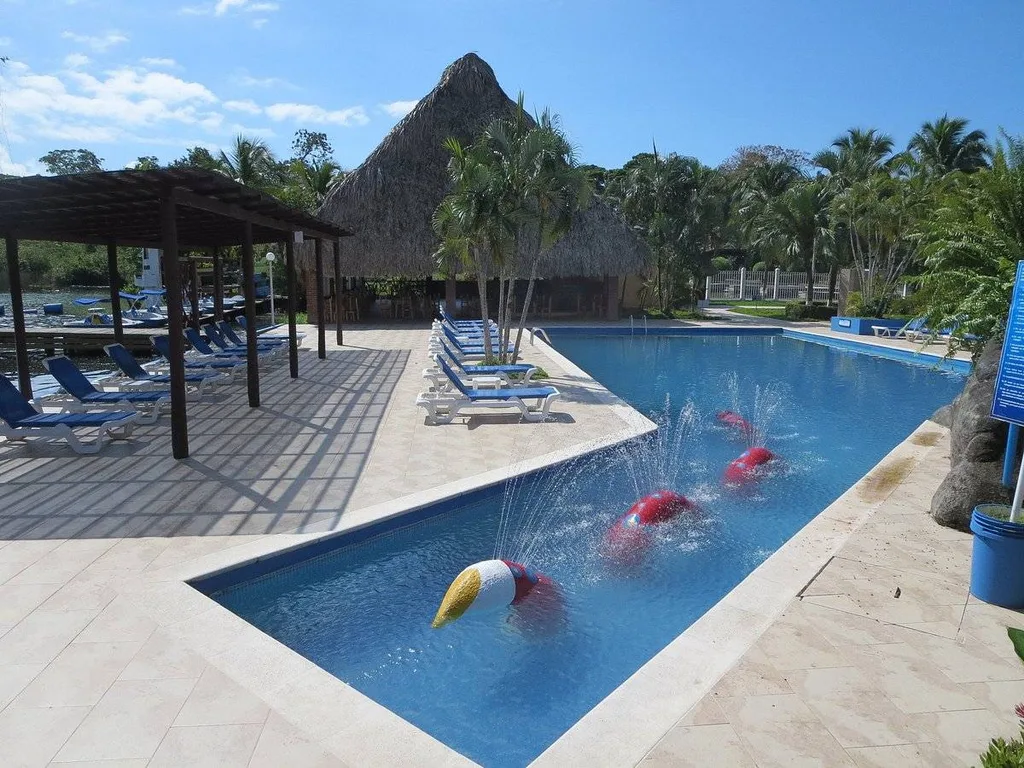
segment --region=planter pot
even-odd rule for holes
[[[974,534],[971,573],[970,592],[981,601],[1008,608],[1024,608],[1024,524],[1011,522],[991,515],[997,510],[1008,513],[1008,508],[1004,505],[985,504],[977,506],[972,513],[970,528]]]
[[[878,326],[888,328],[894,331],[898,330],[905,325],[905,321],[876,318],[837,316],[830,319],[830,326],[832,331],[867,336],[875,335],[874,327]]]

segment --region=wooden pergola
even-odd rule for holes
[[[28,397],[32,396],[18,254],[18,240],[70,242],[107,246],[115,340],[122,339],[117,246],[160,248],[163,254],[168,315],[172,447],[175,459],[189,456],[185,393],[184,322],[179,252],[208,250],[214,265],[216,318],[223,318],[223,276],[219,248],[241,246],[247,334],[247,377],[249,406],[260,406],[258,358],[257,354],[254,243],[286,242],[287,300],[291,377],[298,377],[297,335],[294,299],[297,289],[294,243],[313,238],[319,276],[321,267],[323,240],[333,244],[336,264],[339,258],[338,240],[352,233],[215,172],[187,168],[140,171],[114,171],[46,177],[19,177],[0,180],[0,234],[5,238],[20,390]],[[318,358],[326,358],[322,285],[318,290]],[[192,265],[192,306],[198,304]],[[336,325],[339,345],[342,340],[340,312]]]

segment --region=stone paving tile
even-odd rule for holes
[[[262,721],[258,724],[238,725],[214,725],[185,727],[175,726],[169,729],[149,764],[149,768],[177,768],[184,765],[193,768],[244,768],[248,766],[262,729]]]
[[[756,764],[747,751],[732,726],[726,723],[676,728],[663,738],[656,746],[638,765],[644,768],[705,768],[712,765],[730,766],[730,768],[758,768]]]
[[[142,642],[114,642],[110,643],[72,643],[59,655],[13,700],[12,707],[58,707],[91,706],[97,704],[108,689],[142,646]]]
[[[278,714],[271,712],[261,733],[249,763],[249,768],[282,768],[286,766],[302,766],[302,768],[346,768],[346,763],[316,743]]]
[[[214,667],[207,667],[186,701],[174,722],[174,726],[203,726],[251,724],[263,724],[269,712],[267,704],[237,684]]]
[[[196,683],[194,679],[159,680],[119,680],[111,686],[97,705],[93,707],[77,729],[57,755],[57,761],[71,762],[77,760],[107,760],[130,758],[151,758],[159,747],[172,723]],[[5,712],[18,710],[9,707]]]
[[[5,768],[41,768],[46,765],[89,713],[90,707],[38,707],[24,708],[8,707],[0,713],[0,757]]]

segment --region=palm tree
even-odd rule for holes
[[[313,206],[318,208],[333,188],[344,178],[344,174],[339,165],[331,160],[317,160],[311,163],[299,161],[298,173],[301,183],[312,198]]]
[[[1024,259],[1024,142],[1006,136],[1005,146],[996,146],[990,171],[962,177],[951,187],[947,188],[934,213],[925,219],[922,233],[925,270],[921,283],[928,298],[927,313],[928,324],[933,328],[954,327],[954,335],[987,338],[1003,333],[1018,262]]]
[[[276,185],[280,178],[276,161],[272,152],[263,140],[237,135],[229,152],[221,151],[218,159],[226,174],[236,181],[256,189],[266,190]]]
[[[512,357],[517,358],[540,262],[557,241],[568,232],[574,215],[585,204],[590,189],[585,172],[579,167],[572,147],[555,118],[547,110],[532,121],[524,109],[524,96],[520,94],[516,108],[510,116],[494,120],[485,129],[478,143],[491,173],[495,243],[492,248],[502,269],[499,279],[499,324],[503,358],[511,335],[513,293],[516,272],[529,266],[529,278]],[[514,243],[505,244],[501,235],[510,227],[514,233]]]
[[[988,160],[992,153],[985,133],[980,130],[967,131],[968,120],[961,118],[950,118],[946,114],[934,122],[926,122],[908,143],[908,151],[925,172],[941,176],[957,171],[971,173],[990,166]]]
[[[794,185],[769,202],[765,210],[758,216],[754,226],[754,243],[778,247],[805,268],[807,277],[807,305],[813,304],[814,278],[817,255],[826,247],[832,237],[829,215],[830,193],[826,184],[819,181],[806,181]]]
[[[819,152],[812,159],[814,164],[828,171],[831,177],[838,181],[840,187],[845,187],[857,181],[863,180],[878,172],[885,171],[894,147],[893,138],[872,128],[868,129],[851,128],[842,136],[833,141],[830,149]]]

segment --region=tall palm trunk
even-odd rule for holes
[[[477,274],[478,288],[480,298],[481,318],[483,322],[483,327],[485,331],[483,334],[483,341],[485,361],[489,361],[493,358],[493,354],[488,324],[489,320],[487,289],[487,275],[486,266],[481,262],[478,251],[476,254],[478,266]]]
[[[514,310],[514,290],[516,279],[514,273],[508,277],[507,297],[505,301],[506,313],[506,322],[501,337],[501,342],[500,357],[503,362],[507,361],[509,344],[511,333],[511,327]]]
[[[815,270],[816,264],[815,260],[816,252],[816,239],[811,241],[810,258],[808,264],[806,276],[807,278],[807,295],[805,304],[810,307],[813,303],[814,295]]]
[[[524,327],[527,321],[527,316],[535,284],[537,268],[539,259],[534,259],[531,265],[531,270],[520,321],[512,357],[512,363],[515,364],[518,359]]]

